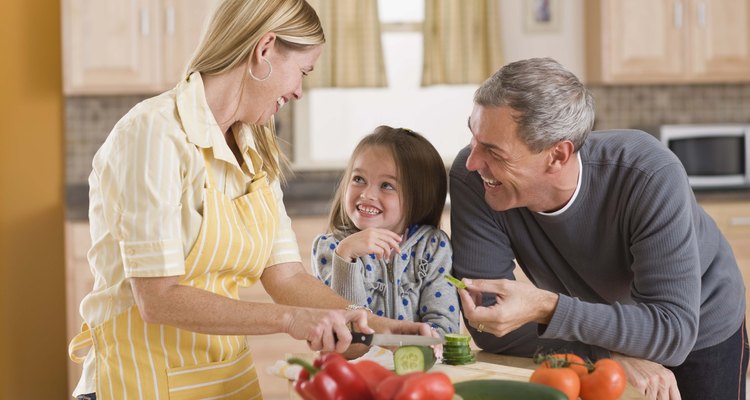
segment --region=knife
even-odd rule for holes
[[[427,336],[413,335],[385,334],[380,334],[376,333],[372,334],[368,334],[357,332],[352,332],[352,343],[361,343],[369,346],[373,345],[388,346],[421,345],[425,346],[430,345],[440,344],[444,343],[444,339]]]

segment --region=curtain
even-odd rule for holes
[[[377,0],[308,0],[318,13],[326,36],[326,44],[313,72],[305,81],[306,88],[338,87],[348,88],[357,87],[383,87],[387,85],[381,40],[380,22],[378,12]]]
[[[425,0],[425,17],[423,27],[424,46],[422,86],[442,84],[480,84],[503,65],[499,14],[500,0]]]

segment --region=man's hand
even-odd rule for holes
[[[613,353],[612,358],[619,362],[625,370],[629,383],[640,393],[645,395],[648,400],[680,400],[681,398],[677,385],[677,383],[672,371],[659,364],[647,360],[629,357],[619,354]]]
[[[473,280],[464,278],[462,281],[467,285],[466,289],[458,290],[464,314],[470,324],[480,332],[487,332],[497,336],[502,336],[514,330],[531,321],[544,324],[549,323],[558,301],[558,295],[554,293],[537,288],[529,283],[504,279],[494,280]],[[496,304],[489,307],[481,306],[481,293],[493,293],[496,297]]]

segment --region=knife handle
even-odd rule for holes
[[[373,339],[373,335],[371,334],[367,334],[359,332],[351,332],[352,336],[352,340],[351,343],[353,344],[360,343],[369,346],[371,345]],[[334,340],[338,341],[338,339],[335,333],[334,334]]]

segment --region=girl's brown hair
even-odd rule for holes
[[[447,179],[446,168],[440,155],[431,143],[421,135],[409,129],[380,126],[362,139],[354,150],[337,189],[329,217],[329,229],[336,237],[344,237],[359,231],[345,212],[345,196],[355,160],[365,150],[377,146],[381,147],[389,151],[395,161],[400,187],[399,195],[404,215],[403,220],[407,226],[415,224],[439,227],[447,192]]]

